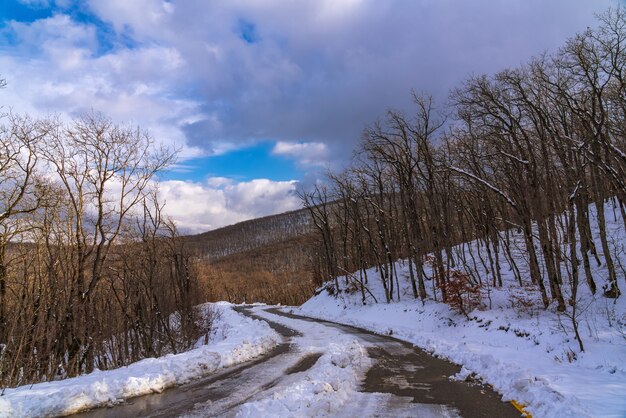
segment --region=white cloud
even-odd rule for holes
[[[272,150],[272,154],[285,156],[296,160],[299,164],[305,168],[316,167],[324,167],[328,165],[330,156],[328,147],[325,143],[319,142],[290,142],[278,141]]]
[[[77,23],[68,16],[60,14],[28,24],[15,22],[8,25],[20,42],[12,54],[0,54],[0,68],[9,85],[2,92],[0,99],[15,111],[38,115],[55,113],[66,119],[93,110],[102,112],[119,122],[135,124],[150,132],[157,141],[183,149],[183,158],[201,154],[199,149],[189,146],[180,126],[204,119],[198,102],[175,93],[180,85],[180,75],[186,72],[186,62],[176,48],[159,45],[149,45],[133,48],[117,48],[101,56],[94,53],[98,46],[95,26]],[[35,49],[42,52],[29,56]]]
[[[162,200],[166,202],[165,212],[174,219],[181,230],[186,233],[198,233],[254,218],[296,209],[300,207],[300,200],[295,194],[296,182],[292,181],[277,182],[265,179],[257,179],[245,182],[237,182],[223,178],[210,178],[203,182],[177,181],[164,181],[159,183],[159,191]]]
[[[148,35],[157,37],[161,37],[159,30],[168,30],[168,24],[167,19],[175,10],[174,4],[166,1],[158,0],[135,0],[131,1],[115,0],[88,0],[87,2],[93,11],[101,18],[111,23],[118,32],[121,32],[128,28],[132,30],[136,36],[141,37]]]
[[[91,55],[93,51],[97,46],[96,28],[91,25],[78,23],[72,20],[69,16],[61,14],[57,14],[51,17],[38,20],[31,23],[23,23],[15,21],[8,22],[8,28],[19,40],[18,49],[24,52],[32,52],[36,50],[41,50],[45,56],[47,55],[50,60],[55,62],[59,59],[55,54],[60,50],[72,50],[79,49],[84,50],[86,54]]]

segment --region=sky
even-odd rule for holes
[[[411,90],[432,94],[444,106],[448,91],[471,74],[488,74],[518,65],[543,52],[556,50],[567,38],[596,23],[594,15],[620,3],[616,0],[315,0],[0,0],[0,76],[9,83],[0,93],[0,106],[35,116],[57,115],[68,120],[90,111],[102,112],[118,122],[138,125],[159,142],[180,150],[177,164],[161,175],[158,183],[168,211],[184,232],[200,232],[251,218],[299,208],[296,189],[319,179],[325,170],[338,170],[347,164],[364,128],[379,120],[389,108],[411,113]]]

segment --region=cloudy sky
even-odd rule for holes
[[[169,214],[187,231],[198,232],[253,217],[294,209],[300,204],[294,192],[299,182],[313,181],[325,168],[338,169],[348,160],[363,128],[380,118],[389,107],[410,112],[410,90],[429,92],[444,102],[449,89],[471,74],[488,73],[515,66],[544,51],[556,50],[569,36],[595,24],[594,14],[620,3],[614,0],[209,0],[0,0],[0,74],[9,84],[0,94],[0,105],[33,115],[56,114],[68,119],[91,110],[103,112],[117,121],[138,124],[158,141],[181,149],[179,163],[160,179]]]

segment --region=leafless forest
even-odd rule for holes
[[[472,76],[450,94],[450,107],[438,107],[429,96],[414,94],[416,113],[410,117],[391,110],[383,121],[366,129],[352,166],[343,173],[329,176],[329,184],[320,184],[315,190],[301,195],[312,216],[319,240],[318,275],[335,282],[335,290],[342,275],[365,300],[368,280],[382,280],[388,302],[400,297],[394,262],[399,258],[407,258],[413,297],[424,299],[431,288],[430,295],[465,310],[463,303],[484,284],[503,286],[498,254],[511,262],[519,286],[531,285],[540,294],[544,308],[554,303],[557,310],[576,317],[579,282],[609,298],[619,298],[626,274],[615,253],[624,249],[607,237],[604,207],[609,204],[626,225],[626,19],[623,9],[602,14],[599,29],[590,29],[570,39],[557,53],[541,56],[518,68],[504,70],[492,76]],[[510,230],[523,234],[528,265],[519,266],[511,255]],[[592,242],[589,211],[590,204],[597,210],[601,249]],[[593,277],[591,263],[606,264],[609,277]],[[482,246],[454,252],[453,246],[477,239]],[[475,272],[478,263],[492,274],[483,278]],[[424,276],[425,263],[433,265],[434,277]],[[378,277],[367,277],[366,269],[375,265]],[[573,323],[581,350],[584,346]],[[580,244],[582,260],[576,254]]]
[[[154,175],[171,161],[173,154],[154,146],[152,140],[138,129],[119,126],[99,115],[89,115],[68,125],[52,120],[42,121],[6,114],[0,135],[0,333],[0,386],[5,387],[72,376],[93,370],[114,368],[142,358],[185,349],[197,338],[197,319],[193,306],[206,299],[197,279],[196,266],[177,235],[175,226],[164,218],[151,181]]]
[[[498,231],[518,230],[525,238],[528,265],[514,268],[520,286],[531,285],[540,295],[544,308],[552,304],[560,311],[575,311],[579,283],[609,298],[619,298],[626,271],[615,256],[619,246],[608,238],[603,208],[612,204],[626,226],[626,21],[623,9],[601,15],[600,26],[571,38],[558,52],[536,58],[523,66],[488,76],[471,77],[450,94],[450,105],[436,104],[428,95],[414,94],[416,113],[410,116],[391,110],[384,120],[366,129],[351,168],[300,194],[306,210],[191,237],[180,237],[171,221],[165,218],[153,181],[156,174],[173,160],[172,152],[156,147],[150,137],[137,128],[120,126],[99,115],[88,115],[68,124],[51,119],[41,120],[5,113],[0,130],[0,388],[73,376],[99,369],[115,368],[145,357],[186,350],[201,334],[194,306],[207,300],[254,301],[295,304],[305,301],[322,281],[347,280],[365,297],[368,280],[382,280],[388,301],[399,298],[395,260],[407,258],[413,298],[425,298],[428,290],[436,298],[452,302],[486,281],[492,286],[502,286],[497,254],[511,260],[509,236]],[[476,239],[482,242],[482,250],[466,257],[452,252],[454,245]],[[590,238],[589,204],[597,208],[601,249]],[[609,277],[593,277],[591,263],[605,263]],[[473,274],[476,262],[488,266],[489,278]],[[425,262],[434,265],[434,277],[424,275]],[[369,267],[377,267],[377,277],[365,276]],[[575,255],[580,245],[582,260]]]

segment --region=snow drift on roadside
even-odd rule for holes
[[[96,371],[87,375],[63,380],[20,387],[6,390],[0,398],[0,417],[21,417],[66,415],[90,408],[118,403],[122,400],[163,390],[209,374],[221,368],[249,360],[267,352],[281,341],[281,337],[264,322],[246,317],[233,311],[228,303],[212,304],[219,313],[219,318],[214,325],[214,332],[209,345],[204,345],[184,353],[155,358],[148,358],[118,369],[106,371]]]
[[[274,392],[272,396],[244,404],[237,413],[237,417],[305,417],[317,417],[334,416],[337,410],[352,399],[357,389],[361,377],[371,365],[371,361],[367,355],[365,348],[354,340],[347,344],[331,344],[312,368],[306,372],[290,385]]]

